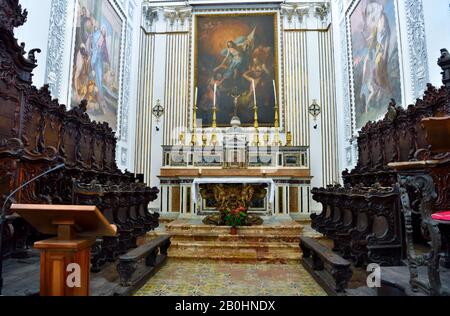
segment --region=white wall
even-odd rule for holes
[[[130,77],[130,91],[131,89],[129,109],[128,132],[128,160],[126,166],[128,170],[134,171],[135,147],[136,127],[137,105],[138,80],[139,64],[139,53],[140,45],[139,41],[140,33],[140,28],[141,6],[142,0],[135,0],[136,7],[134,8],[132,26],[133,30],[132,65]]]
[[[19,43],[24,42],[26,43],[26,51],[35,48],[39,48],[43,51],[36,55],[38,63],[38,67],[34,70],[33,83],[39,88],[45,83],[46,63],[47,56],[48,36],[51,2],[53,0],[21,0],[20,2],[23,8],[27,9],[28,13],[28,18],[26,23],[22,26],[16,29],[15,33]]]
[[[450,29],[448,24],[450,20],[450,0],[423,0],[427,43],[429,66],[429,73],[430,83],[438,87],[442,85],[441,69],[437,65],[437,60],[440,55],[440,49],[445,48],[450,49]]]

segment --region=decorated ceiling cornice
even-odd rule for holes
[[[283,25],[285,30],[319,30],[328,29],[331,23],[331,5],[329,1],[267,1],[261,0],[257,1],[247,0],[245,1],[247,9],[242,8],[243,1],[228,0],[224,1],[198,0],[193,0],[189,1],[147,1],[143,2],[142,15],[142,27],[148,33],[152,33],[157,32],[156,27],[156,22],[164,20],[167,25],[164,31],[175,32],[189,31],[189,23],[194,13],[207,12],[221,12],[225,10],[246,10],[251,11],[259,5],[263,8],[271,8],[279,11],[284,21]]]

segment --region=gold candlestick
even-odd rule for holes
[[[213,117],[212,128],[215,129],[216,129],[217,125],[217,115],[216,113],[217,109],[214,105],[213,110]]]
[[[214,147],[216,145],[217,141],[216,129],[217,127],[217,109],[216,105],[217,99],[217,83],[215,83],[214,86],[214,93],[213,112],[213,121],[212,125],[213,131],[211,139],[211,143]]]
[[[212,126],[213,130],[211,140],[211,144],[215,146],[217,143],[217,137],[216,133],[217,123],[217,115],[216,113],[217,109],[215,104],[214,103],[213,110],[213,121]]]
[[[255,146],[259,146],[259,132],[258,111],[256,93],[256,89],[255,82],[256,81],[252,80],[253,93],[254,101],[254,109],[253,107],[254,113],[254,124],[255,132],[253,144]]]
[[[254,142],[254,146],[258,146],[260,145],[259,138],[259,130],[258,113],[258,108],[256,104],[255,105],[253,109],[254,109],[254,124],[255,132],[254,139],[253,144]]]
[[[279,129],[279,109],[277,95],[276,83],[274,79],[273,82],[274,93],[275,111],[275,116],[274,120],[275,128],[275,133],[273,143],[274,146],[280,146],[282,145],[280,140]]]
[[[202,143],[203,147],[207,146],[207,142],[208,140],[207,136],[204,132],[203,130],[202,139]]]
[[[264,135],[264,145],[267,145],[265,146],[269,145],[270,135],[269,136],[269,131],[267,131]]]
[[[191,144],[194,146],[196,146],[197,142],[197,134],[196,136],[197,128],[197,112],[198,108],[197,104],[198,94],[198,89],[196,86],[194,98],[193,118],[193,132],[191,138]]]
[[[287,132],[286,139],[286,146],[290,147],[291,145],[292,147],[292,134],[291,132]]]
[[[196,121],[198,107],[195,104],[194,108],[193,117],[194,115],[193,124],[193,132],[191,138],[191,143],[194,147],[197,143],[197,134],[196,136],[197,128],[197,119]]]
[[[180,145],[185,145],[185,133],[183,132],[181,132],[179,136],[179,139]]]
[[[279,108],[277,104],[275,104],[275,133],[273,143],[274,146],[280,146],[281,144],[280,136],[279,131]]]

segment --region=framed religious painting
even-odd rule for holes
[[[266,127],[273,127],[275,122],[275,104],[278,68],[277,57],[278,53],[277,40],[277,15],[273,13],[261,13],[257,14],[239,14],[195,15],[195,86],[198,90],[197,101],[197,120],[201,120],[204,127],[212,126],[214,103],[216,107],[217,126],[222,127],[230,126],[231,119],[235,116],[239,117],[243,127],[249,127],[254,125],[254,107],[256,99],[259,126]]]
[[[77,8],[73,52],[73,59],[71,72],[70,103],[72,107],[77,106],[83,99],[87,100],[87,112],[92,120],[103,122],[108,122],[113,130],[118,130],[118,111],[121,100],[122,44],[124,37],[124,18],[113,0],[76,0]]]
[[[402,82],[402,72],[400,60],[400,35],[398,31],[397,0],[356,0],[350,7],[347,15],[348,31],[351,47],[349,64],[351,82],[354,132],[360,130],[367,122],[381,119],[387,111],[389,102],[392,98],[399,104],[403,103]]]

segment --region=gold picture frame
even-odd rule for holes
[[[213,14],[201,13],[194,15],[194,33],[193,40],[194,44],[193,65],[194,79],[193,77],[194,92],[199,85],[199,66],[201,62],[199,60],[199,21],[203,18],[210,18],[227,19],[236,17],[240,18],[251,17],[249,18],[260,17],[272,17],[273,29],[273,41],[272,45],[273,51],[273,75],[271,79],[275,81],[276,93],[276,101],[279,108],[282,100],[280,91],[279,72],[279,51],[280,47],[279,38],[279,18],[277,12],[258,12],[254,13],[217,13]],[[263,128],[270,128],[275,127],[275,115],[272,115],[271,121],[269,123],[260,121],[259,126]],[[245,120],[241,119],[242,123],[242,127],[253,127],[253,120]],[[230,126],[230,123],[217,122],[217,128],[225,128]],[[197,117],[193,117],[192,120],[203,119],[201,112],[197,107]],[[206,120],[202,120],[207,123],[202,126],[211,128],[212,124]],[[279,109],[278,114],[278,121],[281,122],[281,112]],[[198,96],[198,100],[201,100],[203,94],[199,92]],[[197,99],[193,101],[194,107],[197,103]],[[212,105],[211,103],[210,115],[212,116]],[[271,82],[271,92],[273,89],[273,85]],[[259,114],[261,117],[261,109],[259,109]],[[253,118],[253,111],[250,116]],[[275,108],[275,103],[273,103],[273,108]],[[219,119],[220,121],[220,115],[218,115]],[[201,87],[199,89],[200,92]]]

